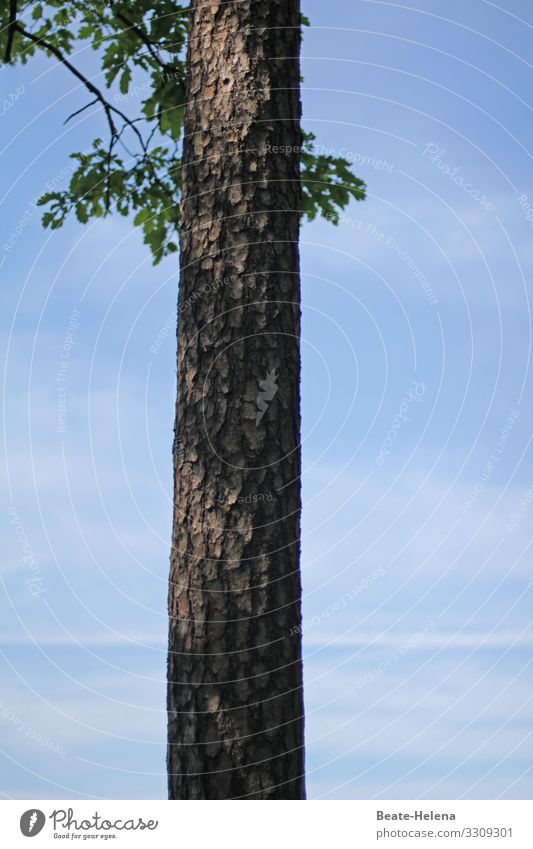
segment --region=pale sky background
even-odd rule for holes
[[[351,205],[338,229],[321,220],[302,228],[304,476],[303,555],[308,794],[310,798],[532,798],[533,788],[531,527],[533,514],[530,291],[533,251],[531,134],[533,8],[527,0],[505,2],[415,0],[407,4],[369,0],[309,0],[303,5],[314,26],[303,37],[304,124],[323,146],[354,159],[356,173],[368,182],[368,201]],[[149,348],[176,308],[178,259],[169,258],[154,270],[138,230],[118,216],[83,227],[73,219],[59,232],[44,231],[32,203],[50,181],[65,185],[70,153],[84,148],[104,129],[100,113],[86,114],[64,127],[64,118],[87,100],[67,71],[40,57],[24,67],[2,69],[2,100],[19,87],[19,95],[2,114],[1,344],[4,373],[2,551],[0,786],[6,798],[165,798],[165,645],[175,359],[174,329],[155,354]],[[67,362],[65,433],[58,433],[58,374],[70,320],[80,310]],[[4,247],[23,218],[24,227],[10,249]],[[390,453],[377,459],[392,429]]]

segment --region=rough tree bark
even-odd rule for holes
[[[175,493],[169,601],[168,767],[170,799],[305,799],[303,751],[303,709],[300,619],[299,525],[300,521],[300,290],[298,249],[300,186],[299,176],[300,112],[299,71],[300,23],[299,0],[193,0],[191,7],[183,170],[178,339],[178,387],[174,452]]]

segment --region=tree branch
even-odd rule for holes
[[[9,7],[9,18],[6,47],[4,59],[5,63],[7,64],[11,62],[11,56],[14,36],[16,28],[17,18],[17,0],[10,0]]]
[[[125,26],[133,31],[147,48],[150,55],[164,70],[175,73],[180,70],[175,66],[166,63],[159,55],[154,46],[154,44],[148,35],[142,28],[133,23],[122,13],[116,10],[112,7],[113,13],[116,18],[122,22]]]
[[[64,123],[65,125],[73,118],[81,113],[87,109],[91,106],[98,102],[98,98],[96,98],[84,106],[74,112],[65,119]]]
[[[121,110],[109,103],[98,88],[67,59],[60,49],[43,38],[37,36],[23,28],[17,21],[14,28],[26,38],[53,54],[88,90],[95,98],[94,102],[100,102],[104,110],[111,133],[112,142],[111,149],[120,134],[113,119],[113,114],[117,115],[135,134],[145,156],[147,152],[146,144],[141,134],[135,124],[139,119],[132,120]]]
[[[105,99],[101,93],[94,84],[83,75],[63,54],[57,47],[49,42],[45,39],[37,36],[26,30],[16,21],[15,28],[21,35],[50,52],[76,76],[103,106],[109,125],[112,137],[116,137],[118,133],[112,117],[112,110],[117,111]]]
[[[104,110],[110,130],[109,146],[105,152],[105,175],[102,181],[104,185],[104,207],[106,215],[110,210],[112,197],[111,182],[113,163],[113,151],[116,144],[121,144],[135,163],[133,170],[143,167],[149,174],[152,181],[168,199],[169,205],[175,204],[175,199],[167,186],[159,177],[156,165],[151,157],[149,149],[152,140],[158,128],[157,118],[130,118],[120,109],[108,101],[103,92],[73,64],[61,49],[45,38],[25,29],[17,19],[15,10],[15,17],[12,23],[12,29],[26,39],[52,55],[78,79],[93,97],[91,101],[74,112],[65,119],[65,124],[98,102]],[[127,26],[131,28],[146,47],[153,60],[162,68],[175,73],[179,69],[163,61],[149,37],[142,29],[130,23],[123,14],[112,11]],[[140,149],[139,153],[130,152],[121,138],[127,127],[135,133]],[[141,121],[155,121],[154,126],[145,139],[136,124]],[[117,116],[121,121],[115,123]],[[13,5],[17,0],[10,0]]]

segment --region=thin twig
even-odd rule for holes
[[[100,103],[104,110],[110,130],[110,141],[106,156],[105,211],[109,212],[111,204],[111,171],[113,151],[114,146],[119,143],[136,162],[133,170],[143,164],[149,170],[152,179],[169,198],[172,204],[173,197],[159,177],[150,156],[149,145],[157,129],[157,121],[146,141],[136,125],[137,122],[155,120],[155,116],[152,118],[142,117],[131,119],[121,110],[109,102],[95,85],[69,61],[60,49],[46,39],[24,29],[16,19],[16,0],[11,0],[11,4],[15,7],[15,16],[12,26],[13,32],[17,32],[27,39],[53,55],[79,80],[94,97],[92,101],[73,113],[66,119],[65,124],[95,103]],[[146,46],[152,58],[164,69],[176,72],[177,68],[164,62],[159,56],[148,36],[142,29],[133,25],[122,15],[113,10],[114,14],[130,27]],[[122,139],[125,128],[132,129],[137,139],[142,153],[134,154],[127,148]],[[113,116],[119,116],[123,125],[118,130]]]
[[[113,12],[114,16],[134,32],[147,48],[148,51],[152,58],[166,71],[171,71],[174,75],[181,70],[177,67],[172,65],[164,61],[159,55],[154,46],[154,43],[141,27],[133,23],[121,12],[117,11],[113,7]]]
[[[65,119],[64,124],[65,125],[73,118],[78,115],[80,114],[91,106],[98,102],[98,98],[95,98],[94,100],[82,107],[78,110],[74,112]]]
[[[85,77],[63,54],[57,47],[49,42],[45,39],[37,36],[26,30],[16,21],[15,29],[26,38],[50,52],[78,78],[103,106],[108,122],[112,136],[115,137],[117,132],[111,112],[114,108],[105,99],[101,93],[92,82]]]

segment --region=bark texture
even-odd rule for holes
[[[299,71],[300,13],[298,0],[193,0],[191,8],[183,171],[178,340],[178,387],[174,451],[175,494],[169,601],[168,765],[170,799],[304,799],[303,716],[299,550],[300,496],[300,290],[298,248],[300,192],[299,172],[300,116]]]

